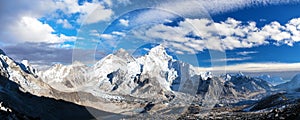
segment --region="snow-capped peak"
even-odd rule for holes
[[[36,71],[31,65],[28,60],[22,60],[20,65],[23,70],[32,74],[36,76]]]
[[[204,72],[201,74],[200,75],[203,81],[204,80],[208,80],[208,78],[212,78],[213,76],[212,72]]]
[[[235,75],[238,77],[244,77],[245,75],[241,72],[240,72]]]
[[[230,74],[226,74],[224,78],[224,80],[228,81],[231,80],[231,75]]]
[[[30,66],[30,64],[28,60],[22,60],[21,63],[26,66]]]
[[[159,45],[155,47],[154,47],[149,51],[148,55],[158,57],[164,59],[162,60],[173,59],[172,56],[168,55],[164,46],[163,45]]]
[[[118,50],[112,55],[114,55],[120,58],[124,59],[128,61],[134,61],[135,59],[131,56],[132,55],[128,53],[125,49],[122,48]]]
[[[145,66],[143,67],[145,72],[152,71],[154,70],[152,69],[158,69],[158,68],[163,71],[168,71],[169,69],[169,62],[173,60],[171,56],[167,54],[167,53],[163,45],[159,45],[157,46],[152,48],[147,55],[141,57],[136,60],[141,64]]]

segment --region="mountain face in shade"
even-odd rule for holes
[[[4,51],[1,49],[0,50],[0,54],[5,55],[6,55]]]
[[[285,83],[277,85],[276,88],[287,90],[292,91],[300,91],[300,74],[295,75],[290,81],[289,81]]]
[[[280,77],[275,77],[268,75],[262,75],[257,77],[258,79],[262,79],[266,81],[274,86],[281,84],[285,82],[287,81],[285,81]]]

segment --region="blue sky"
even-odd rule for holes
[[[28,2],[20,0],[19,2],[1,1],[0,20],[2,24],[0,36],[0,48],[13,58],[17,60],[27,59],[36,65],[52,65],[57,63],[68,64],[75,60],[90,64],[120,48],[124,48],[137,55],[137,51],[147,52],[149,44],[163,44],[173,56],[180,60],[199,66],[204,69],[213,68],[216,70],[225,69],[219,66],[228,66],[227,70],[240,69],[247,70],[254,67],[257,69],[251,71],[259,71],[298,70],[300,61],[300,12],[300,2],[297,0],[292,1],[266,0],[220,0],[204,1],[192,0],[187,2],[180,0],[167,0],[163,1],[157,0],[150,1],[146,0],[80,0],[75,2],[72,0],[45,0],[43,1],[35,0]]]
[[[231,50],[226,50],[226,56],[229,58],[244,58],[244,60],[237,60],[227,61],[227,65],[239,64],[246,63],[268,63],[272,62],[277,63],[296,63],[300,62],[300,53],[299,55],[300,48],[300,44],[296,42],[293,46],[283,45],[263,45],[255,47],[249,48],[242,48]],[[300,16],[299,12],[300,10],[300,4],[285,4],[283,5],[278,5],[258,6],[260,7],[254,6],[243,9],[222,14],[214,15],[213,14],[212,19],[216,22],[225,21],[229,17],[234,18],[241,21],[255,21],[258,27],[262,27],[272,22],[276,21],[280,23],[280,24],[284,24],[294,18],[299,18]],[[198,55],[200,59],[209,59],[209,55],[207,51],[206,52],[202,52]],[[209,66],[209,62],[203,60],[202,65]],[[238,54],[243,52],[246,54]],[[249,54],[246,53],[249,52]]]

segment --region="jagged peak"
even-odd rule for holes
[[[27,72],[32,74],[35,75],[37,71],[36,70],[33,66],[32,68],[32,66],[28,60],[22,60],[20,64],[19,64],[21,68],[23,71],[27,71]]]
[[[200,75],[203,81],[204,80],[208,80],[208,79],[213,77],[213,76],[212,72],[204,72],[200,74]]]
[[[239,73],[236,74],[237,77],[245,77],[245,76],[240,70]]]
[[[114,53],[112,54],[120,58],[125,59],[128,61],[134,61],[134,58],[129,52],[122,48],[121,48]]]
[[[123,48],[121,48],[114,53],[115,54],[122,54],[123,53],[124,54],[129,53]]]
[[[155,53],[166,52],[164,45],[160,44],[161,45],[158,45],[150,49],[149,53]]]
[[[120,49],[114,52],[113,55],[120,57],[125,56],[126,54],[126,56],[130,54],[125,50],[126,49],[121,48]]]
[[[22,60],[21,63],[26,66],[31,66],[31,65],[28,60]]]
[[[168,54],[166,50],[164,45],[160,44],[161,45],[158,45],[154,47],[151,49],[150,50],[148,54],[148,55],[152,55],[158,57],[163,57],[171,59],[173,59],[172,56],[168,55]]]

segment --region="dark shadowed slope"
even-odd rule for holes
[[[17,115],[21,119],[29,118],[27,119],[34,119],[57,120],[65,119],[80,120],[84,120],[95,119],[95,117],[98,119],[110,119],[114,118],[116,119],[121,116],[114,114],[102,111],[95,109],[82,106],[74,104],[75,103],[68,102],[61,100],[51,99],[53,98],[40,97],[27,93],[21,92],[18,88],[18,84],[15,83],[7,79],[6,77],[0,76],[0,100],[3,104],[2,105],[12,110],[12,112],[6,112],[0,111],[0,117],[3,117],[3,119],[7,119],[13,115],[13,114]],[[90,111],[92,111],[93,115],[90,114]]]

